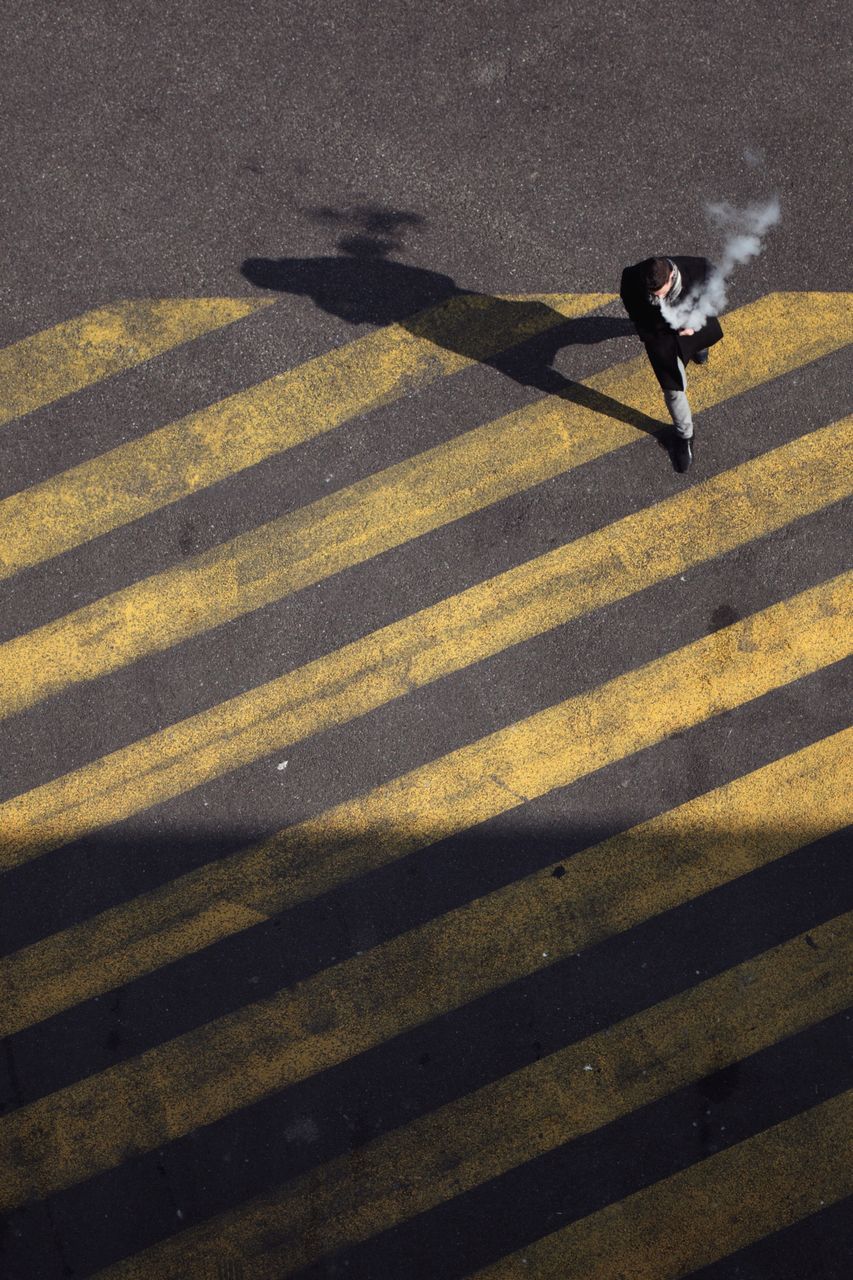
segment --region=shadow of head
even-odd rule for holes
[[[424,225],[426,220],[414,211],[391,208],[369,203],[354,205],[339,209],[331,206],[310,207],[306,212],[312,221],[331,227],[339,228],[344,232],[336,242],[340,254],[357,258],[380,258],[403,249],[406,232]]]

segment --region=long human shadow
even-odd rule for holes
[[[450,276],[387,258],[383,247],[367,237],[351,237],[340,255],[305,258],[248,258],[242,264],[241,273],[255,287],[310,297],[319,308],[354,325],[399,325],[418,337],[495,369],[520,384],[581,405],[661,439],[665,424],[614,398],[568,378],[552,367],[557,353],[565,347],[592,344],[635,333],[629,320],[595,315],[568,319],[541,301],[514,301],[460,288]]]

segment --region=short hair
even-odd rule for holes
[[[672,269],[672,262],[666,257],[658,256],[646,260],[644,264],[644,280],[650,292],[656,291],[664,287],[668,282]]]

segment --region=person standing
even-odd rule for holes
[[[714,269],[707,258],[680,256],[671,257],[657,256],[625,268],[622,273],[620,291],[622,302],[640,337],[660,386],[676,432],[674,460],[677,469],[684,473],[692,463],[694,426],[687,391],[686,365],[691,359],[700,366],[708,360],[708,348],[724,336],[716,315],[705,315],[700,328],[678,327],[678,308],[683,310],[686,302],[699,298]]]

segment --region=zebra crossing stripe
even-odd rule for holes
[[[124,301],[93,310],[0,349],[0,426],[181,345],[243,318],[271,304],[272,299],[242,298],[171,299]]]
[[[612,601],[620,599],[767,532],[849,491],[849,476],[837,464],[838,441],[851,435],[853,418],[796,441],[659,504],[460,593],[291,672],[0,804],[0,866],[11,867],[101,826],[180,793],[332,725],[346,722],[403,694]],[[37,648],[27,657],[26,640],[5,645],[3,696],[21,709],[19,689],[32,688],[47,654]]]
[[[612,300],[609,294],[570,294],[518,300],[513,306],[505,300],[468,295],[450,301],[403,326],[390,325],[96,457],[0,502],[0,577],[5,577],[161,508],[385,404],[575,316],[582,315]],[[442,347],[442,341],[456,341],[460,349]]]
[[[245,1267],[246,1280],[277,1280],[339,1250],[346,1249],[623,1116],[843,1010],[853,994],[853,914],[845,915],[787,942],[492,1083],[362,1147],[355,1164],[350,1153],[203,1225],[171,1238],[100,1273],[100,1280],[168,1280],[229,1252]]]
[[[495,421],[236,538],[200,556],[113,593],[0,647],[0,716],[17,712],[78,682],[93,679],[265,605],[562,472],[625,441],[623,431],[632,431],[578,404],[554,408],[551,400]],[[740,388],[744,374],[736,346],[732,368],[717,373],[717,396],[725,398],[729,377]],[[636,382],[633,362],[625,372],[610,370],[607,393],[621,400],[626,393],[619,379]],[[826,490],[841,495],[848,490],[845,469],[835,466]],[[839,453],[850,438],[850,419],[835,426]],[[754,354],[753,362],[764,376],[774,376],[776,364]],[[734,341],[738,326],[728,326]]]
[[[0,1015],[0,1034],[5,1036],[206,947],[290,907],[519,805],[519,763],[529,737],[523,722],[444,757],[219,863],[213,863],[0,960],[0,985],[6,995]],[[573,858],[559,891],[534,879],[491,896],[479,910],[485,918],[477,937],[506,936],[499,919],[517,922],[513,932],[548,938],[552,958],[579,941],[569,923],[561,920],[555,903],[562,899],[592,902],[640,894],[643,883],[654,885],[654,895],[640,913],[646,918],[844,826],[849,820],[853,730],[847,730],[771,764]],[[575,780],[577,767],[569,754],[562,772],[544,773],[537,784],[547,791]],[[802,797],[795,818],[791,818],[787,798],[791,793]],[[695,861],[679,863],[686,850]]]
[[[170,504],[303,441],[333,429],[353,417],[471,363],[471,359],[439,348],[393,325],[86,462],[0,502],[0,577],[6,577]],[[853,342],[850,294],[771,294],[726,316],[726,339],[714,361],[690,389],[693,408],[697,413],[833,352]],[[515,412],[502,424],[535,437],[562,439],[564,470],[635,441],[638,431],[659,425],[661,398],[644,356],[612,368],[571,389],[565,397],[551,396]],[[609,299],[607,295],[570,295],[560,311],[580,315]],[[512,339],[504,326],[492,336],[493,349],[504,349]],[[761,333],[774,335],[771,344],[755,339]],[[545,314],[554,318],[558,312],[549,306]]]
[[[0,1120],[0,1206],[8,1209],[32,1197],[42,1197],[120,1164],[130,1146],[142,1153],[222,1118],[423,1020],[424,1003],[416,984],[408,983],[399,1006],[382,1002],[373,1019],[358,1018],[346,1038],[340,1034],[334,969],[317,978],[328,983],[326,1017],[319,1020],[315,986],[306,1021],[302,989],[288,991],[246,1007],[31,1104]],[[515,775],[523,794],[542,794],[559,780],[583,774],[838,660],[848,647],[851,574],[842,575],[616,679],[590,693],[577,696],[515,725],[521,749]],[[498,744],[486,738],[482,747],[489,774],[500,780]],[[430,961],[419,951],[419,971],[430,971]],[[373,952],[358,959],[369,966]]]
[[[848,1091],[605,1208],[477,1272],[473,1280],[514,1280],[532,1276],[539,1280],[562,1280],[573,1274],[588,1280],[612,1280],[616,1276],[630,1276],[632,1280],[665,1280],[690,1274],[853,1193],[853,1091]]]

